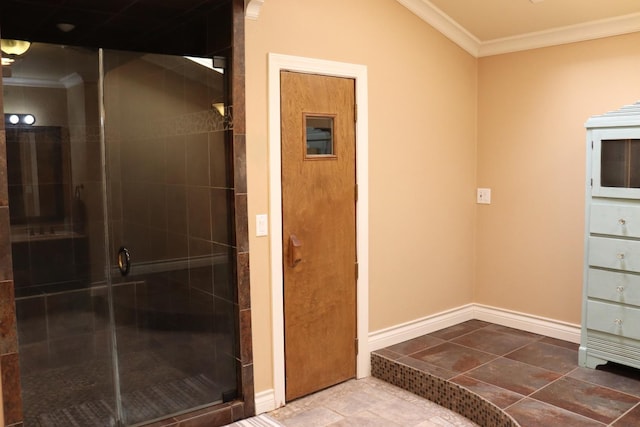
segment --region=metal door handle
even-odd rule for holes
[[[131,260],[129,251],[125,246],[119,248],[117,260],[119,269],[122,276],[127,276],[130,270],[131,264]]]
[[[292,268],[302,261],[302,244],[295,235],[291,234],[289,240],[289,251],[288,249],[289,266]]]

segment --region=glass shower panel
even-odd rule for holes
[[[34,115],[35,123],[5,121],[6,129],[11,238],[24,417],[26,426],[108,426],[115,425],[117,417],[112,358],[111,327],[107,297],[104,198],[98,100],[98,50],[34,43],[27,54],[3,70],[4,117]]]
[[[228,117],[224,106],[227,74],[223,68],[214,68],[211,60],[117,51],[104,51],[104,110],[106,137],[110,232],[116,341],[124,423],[130,425],[233,399],[237,393],[237,344],[233,260],[233,195],[227,167],[230,154]],[[126,249],[130,255],[130,271],[122,276],[116,260],[118,251]]]

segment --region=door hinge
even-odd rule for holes
[[[591,178],[590,181],[590,186],[593,187],[593,178]]]
[[[355,279],[358,280],[359,274],[359,266],[358,262],[355,262]]]
[[[355,184],[354,189],[354,199],[356,203],[358,200],[358,184]]]
[[[358,108],[357,104],[354,103],[354,122],[357,122],[358,118]]]
[[[595,148],[594,147],[594,141],[591,141],[591,149]]]
[[[357,337],[355,340],[355,354],[358,355],[359,353],[359,341]]]

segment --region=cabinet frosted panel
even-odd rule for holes
[[[614,140],[602,140],[601,151],[601,175],[600,179],[602,187],[640,188],[640,139],[619,139]]]
[[[636,139],[632,139],[630,142],[630,159],[629,170],[630,188],[640,188],[640,140]]]

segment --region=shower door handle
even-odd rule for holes
[[[131,264],[131,260],[129,250],[124,246],[119,249],[117,258],[118,266],[120,272],[122,276],[127,276],[130,270]]]

